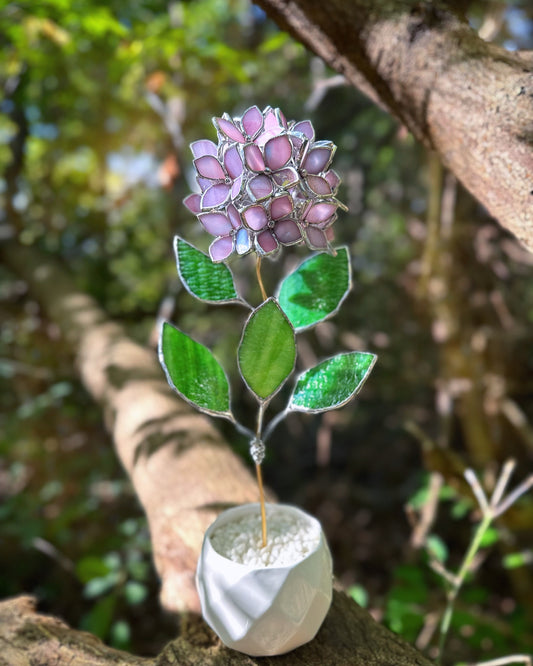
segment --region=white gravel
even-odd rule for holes
[[[258,567],[288,566],[300,561],[313,551],[319,542],[321,530],[317,522],[307,520],[302,516],[288,513],[278,509],[269,508],[267,510],[267,546],[262,548],[261,518],[259,510],[251,514],[221,525],[211,534],[211,542],[215,550],[221,555],[235,562]]]

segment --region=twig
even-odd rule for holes
[[[511,492],[507,497],[497,508],[494,515],[497,517],[503,514],[508,509],[524,494],[533,486],[533,475],[530,475],[527,479]]]
[[[511,664],[524,664],[527,666],[532,666],[532,660],[531,656],[525,655],[512,655],[505,657],[482,662],[460,663],[455,666],[503,666]]]
[[[474,535],[457,574],[450,573],[441,566],[439,572],[450,584],[447,594],[447,604],[441,621],[440,632],[438,663],[442,658],[445,644],[454,610],[455,602],[467,575],[475,569],[477,557],[484,536],[494,519],[500,516],[509,508],[526,492],[533,486],[533,475],[531,475],[504,498],[503,496],[515,467],[515,461],[509,459],[504,465],[497,481],[489,503],[485,493],[474,471],[469,469],[465,471],[464,475],[472,490],[477,500],[482,513],[482,518],[475,531]],[[484,662],[482,666],[495,666],[512,663],[509,657],[502,660],[497,660],[490,662]],[[531,660],[521,663],[531,664]]]
[[[418,520],[414,525],[410,540],[412,548],[419,549],[425,543],[427,536],[435,520],[438,507],[440,491],[444,483],[444,477],[439,473],[431,472],[428,493],[428,497],[418,514]]]
[[[469,484],[474,494],[483,513],[486,514],[489,510],[489,504],[484,491],[475,474],[473,470],[467,469],[464,473],[465,478]]]
[[[491,497],[491,506],[495,507],[498,505],[502,498],[510,478],[514,470],[516,465],[516,461],[512,460],[508,460],[505,464],[503,468],[497,483]]]
[[[426,649],[430,642],[439,624],[439,614],[435,612],[426,614],[424,625],[417,638],[415,644],[418,649],[422,651]]]

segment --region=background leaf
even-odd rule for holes
[[[229,386],[227,378],[223,369],[208,349],[165,321],[163,325],[160,341],[160,361],[165,371],[170,385],[185,399],[201,410],[216,415],[222,416],[230,414],[229,401]]]
[[[174,245],[178,271],[180,277],[184,285],[191,294],[200,300],[211,303],[224,303],[240,301],[234,285],[233,275],[228,267],[224,263],[216,264],[205,254],[178,236],[176,236]]]
[[[238,354],[239,369],[246,383],[252,392],[261,399],[266,399],[279,389],[294,368],[296,353],[294,330],[275,299],[271,297],[255,310],[247,321],[239,347]]]
[[[324,361],[301,374],[298,379],[289,403],[289,410],[318,412],[341,407],[359,391],[370,372],[377,358],[374,354],[362,352],[352,352],[335,356]]]
[[[283,280],[279,294],[279,303],[297,332],[314,325],[335,313],[347,295],[351,287],[351,269],[348,251],[346,247],[342,247],[337,250],[336,257],[324,252],[304,260],[297,269]]]

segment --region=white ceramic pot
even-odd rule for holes
[[[248,504],[224,511],[206,531],[197,570],[196,580],[204,618],[226,646],[252,656],[268,656],[286,653],[309,641],[315,636],[323,621],[331,604],[332,594],[332,562],[330,552],[322,530],[317,520],[296,507],[275,504],[267,505],[267,522],[277,512],[284,512],[303,520],[312,528],[319,531],[318,543],[307,555],[295,563],[287,566],[253,566],[235,562],[220,554],[214,549],[211,537],[220,526],[248,515],[252,512],[259,513],[259,504]]]

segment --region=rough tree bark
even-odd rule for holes
[[[275,657],[252,658],[220,646],[213,634],[198,616],[190,619],[185,625],[179,637],[167,645],[155,658],[142,658],[110,648],[88,633],[71,629],[56,618],[36,614],[34,601],[29,596],[0,602],[0,666],[29,666],[35,664],[64,666],[301,666],[432,666],[430,662],[402,640],[377,623],[363,610],[341,593],[335,593],[333,606],[316,638],[310,643],[286,655]]]
[[[132,481],[149,523],[155,565],[162,582],[161,603],[166,609],[185,613],[184,631],[154,659],[144,659],[112,650],[89,634],[72,630],[59,620],[35,614],[35,602],[26,596],[0,604],[0,664],[49,664],[86,666],[140,664],[146,666],[199,665],[305,664],[371,666],[429,666],[429,662],[414,649],[373,620],[371,616],[342,594],[337,593],[325,624],[314,641],[285,657],[255,660],[222,647],[196,614],[199,606],[194,583],[194,574],[204,532],[220,508],[258,499],[255,480],[207,418],[199,414],[173,394],[165,381],[155,353],[130,340],[120,326],[108,320],[93,299],[77,290],[72,280],[63,268],[33,248],[21,246],[14,242],[0,243],[0,259],[27,283],[32,296],[38,299],[46,315],[58,325],[64,337],[76,351],[78,367],[83,384],[102,406],[120,458]]]
[[[510,52],[482,40],[467,22],[450,9],[451,2],[422,2],[411,0],[256,0],[272,18],[344,76],[347,80],[396,117],[424,144],[438,153],[442,161],[501,224],[513,233],[528,248],[533,251],[533,53]]]

